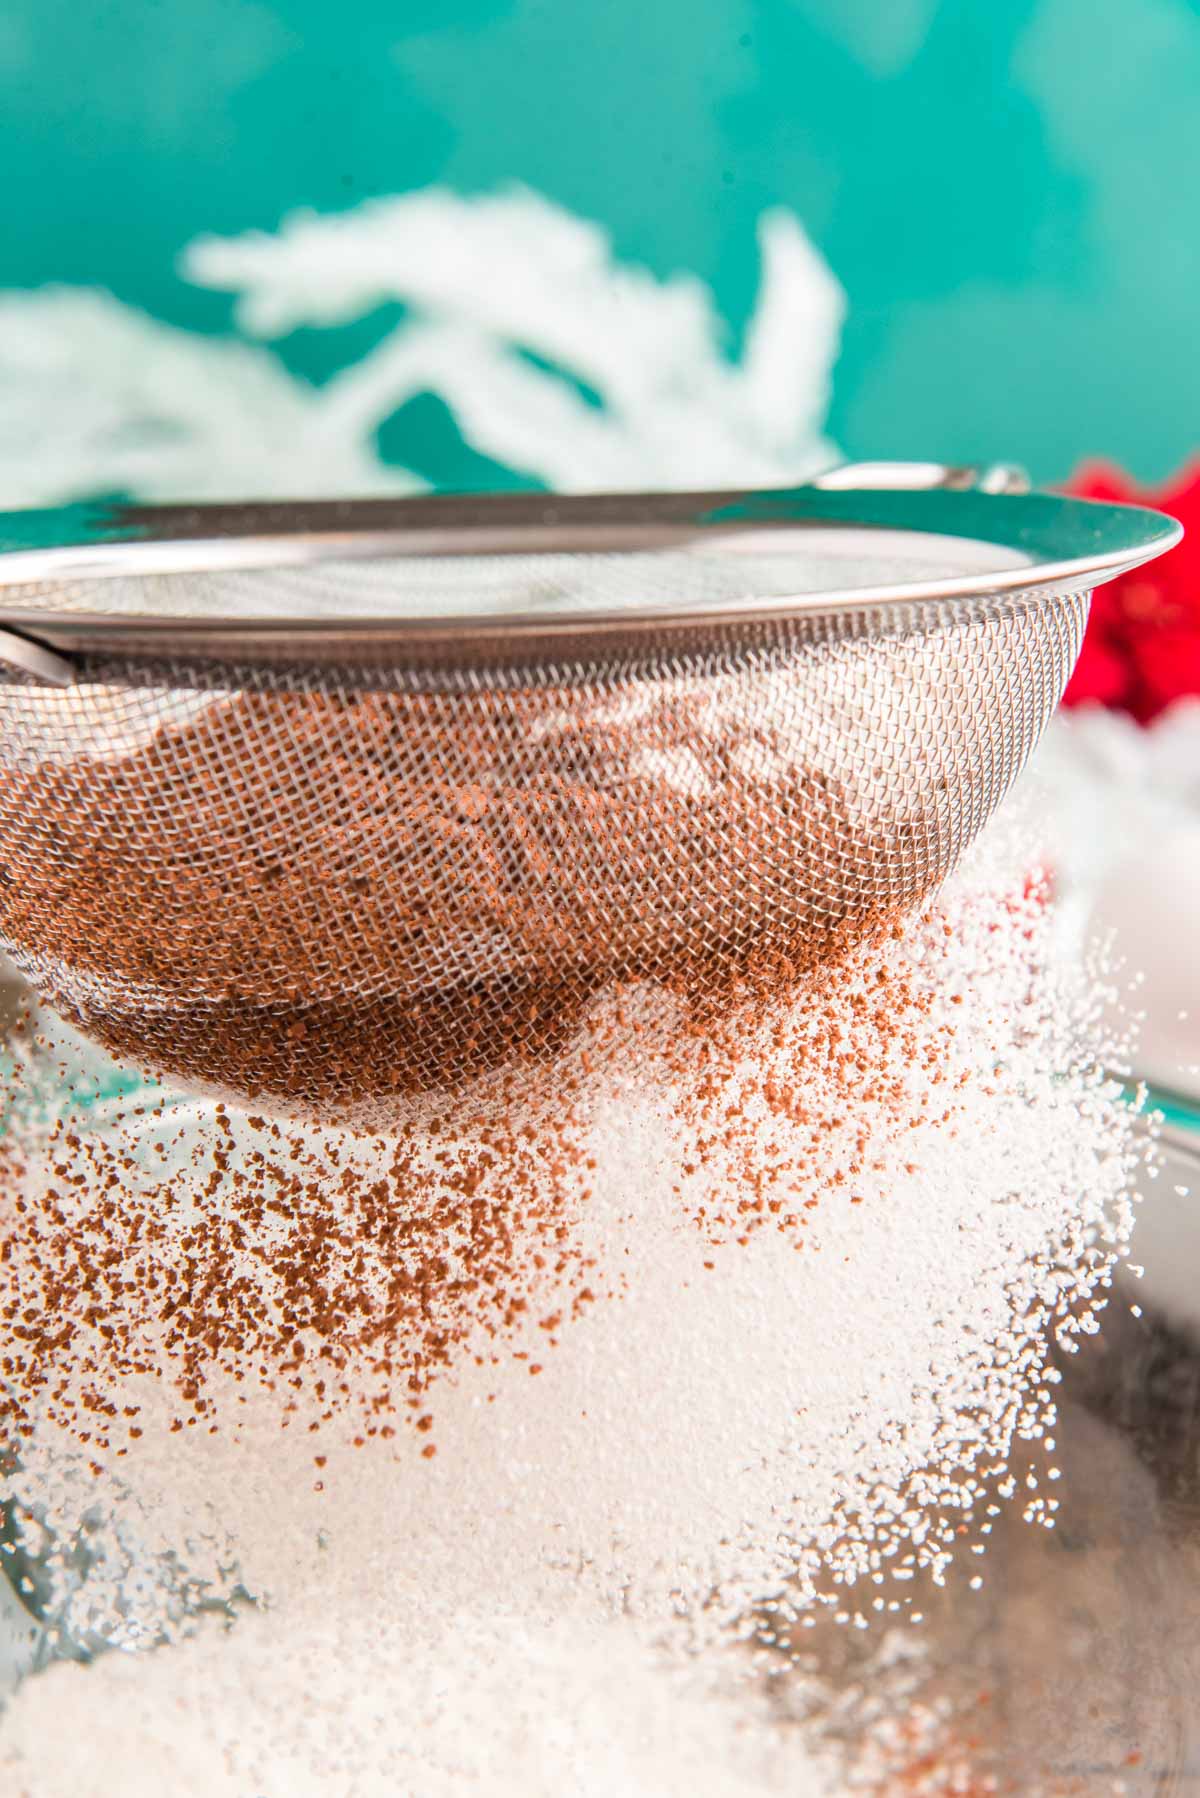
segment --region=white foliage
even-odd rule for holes
[[[832,458],[819,434],[844,306],[841,290],[790,214],[766,213],[760,227],[763,268],[760,298],[741,363],[722,355],[722,326],[704,284],[685,274],[666,280],[614,263],[606,234],[525,190],[475,200],[430,190],[367,204],[343,216],[296,215],[274,236],[254,232],[235,240],[203,239],[186,254],[184,268],[193,280],[238,295],[238,321],[248,333],[271,338],[304,325],[346,323],[388,300],[403,300],[412,317],[342,379],[366,422],[415,391],[434,390],[449,403],[470,443],[498,460],[559,488],[782,478],[807,474]],[[602,409],[520,355],[528,349],[586,383],[603,398]]]
[[[192,334],[162,324],[100,290],[56,288],[0,294],[0,505],[8,508],[58,503],[102,492],[126,492],[147,500],[388,491],[414,484],[402,471],[385,469],[360,437],[339,429],[317,390],[290,375],[273,355],[259,347]]]
[[[348,323],[393,300],[404,304],[404,317],[370,352],[318,387],[296,377],[263,345],[210,338],[169,327],[99,291],[62,288],[0,295],[0,502],[9,506],[59,501],[103,490],[124,490],[149,499],[394,491],[421,485],[414,473],[383,464],[374,447],[379,426],[412,396],[429,391],[446,402],[467,444],[513,470],[559,490],[778,481],[801,478],[835,459],[820,431],[844,307],[841,290],[795,220],[782,210],[763,215],[761,289],[740,360],[724,353],[724,327],[702,282],[684,273],[665,280],[615,261],[605,232],[525,190],[472,199],[433,189],[367,204],[338,216],[293,215],[277,232],[200,240],[183,255],[186,277],[233,294],[239,330],[257,339]]]

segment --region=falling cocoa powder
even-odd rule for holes
[[[168,1379],[179,1395],[181,1428],[227,1423],[213,1397],[219,1379],[250,1380],[276,1391],[284,1426],[302,1392],[319,1417],[355,1409],[361,1436],[390,1435],[400,1419],[427,1433],[429,1386],[461,1356],[500,1343],[544,1291],[545,1346],[596,1297],[591,1263],[571,1237],[570,1218],[587,1197],[588,1168],[566,1094],[553,1118],[430,1120],[386,1140],[341,1132],[306,1132],[263,1117],[233,1116],[221,1105],[199,1143],[174,1119],[170,1105],[149,1095],[117,1131],[57,1121],[44,1137],[20,1120],[0,1144],[0,1258],[9,1268],[0,1305],[0,1374],[9,1397],[8,1428],[19,1438],[39,1411],[95,1454],[121,1453],[141,1433],[132,1412],[118,1412],[111,1395],[131,1378]]]
[[[588,1121],[619,1046],[636,1037],[643,1098],[655,1096],[677,1140],[668,1194],[680,1221],[716,1247],[770,1227],[802,1248],[821,1195],[877,1179],[885,1152],[958,1102],[947,1028],[929,1019],[929,993],[899,970],[864,979],[862,958],[847,957],[796,982],[811,1002],[771,1007],[751,984],[732,1013],[693,1017],[673,998],[630,995],[595,1011],[547,1083],[500,1075],[470,1103],[460,1100],[386,1135],[292,1123],[217,1105],[197,1135],[190,1110],[150,1090],[109,1129],[56,1115],[44,1123],[37,1093],[16,1086],[12,1127],[0,1142],[1,1372],[18,1436],[40,1411],[94,1454],[122,1454],[141,1426],[114,1409],[111,1395],[131,1378],[167,1379],[178,1395],[180,1428],[228,1424],[217,1391],[256,1385],[275,1391],[284,1422],[303,1401],[320,1420],[355,1411],[363,1439],[407,1422],[423,1436],[433,1427],[436,1383],[469,1355],[518,1355],[535,1375],[542,1362],[515,1342],[532,1320],[547,1353],[584,1310],[613,1291],[584,1244],[593,1168]]]

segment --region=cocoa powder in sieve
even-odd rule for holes
[[[600,989],[646,981],[671,989],[688,1007],[727,1009],[753,984],[777,988],[888,921],[896,902],[880,900],[877,848],[842,792],[798,756],[795,730],[743,675],[741,691],[712,682],[638,681],[584,702],[561,687],[441,693],[222,692],[126,753],[30,759],[0,777],[8,850],[0,871],[0,928],[15,957],[55,1007],[121,1057],[153,1072],[324,1116],[461,1083],[560,1048]]]

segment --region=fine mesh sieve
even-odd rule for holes
[[[904,490],[820,486],[763,494],[438,499],[196,508],[80,507],[0,518],[0,934],[20,970],[51,1005],[127,1060],[193,1083],[318,1112],[343,1111],[452,1086],[552,1050],[572,1036],[600,992],[667,989],[688,1006],[712,1007],[762,981],[787,979],[916,906],[938,885],[1010,786],[1059,698],[1080,644],[1091,586],[1171,545],[1177,528],[1153,514],[1031,494],[991,493],[950,483]]]

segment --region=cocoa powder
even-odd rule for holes
[[[594,1162],[589,1144],[598,1090],[613,1091],[612,1064],[636,1040],[636,1080],[676,1133],[671,1204],[713,1249],[769,1228],[803,1247],[821,1195],[877,1182],[883,1156],[959,1100],[946,1074],[948,1027],[929,1018],[929,990],[853,955],[793,980],[802,1002],[781,1006],[764,969],[718,1015],[645,994],[599,1007],[544,1082],[506,1074],[385,1136],[203,1106],[198,1129],[168,1096],[149,1093],[122,1110],[119,1126],[91,1129],[62,1108],[71,1070],[54,1071],[49,1119],[27,1075],[46,1061],[46,1046],[19,1057],[10,1130],[0,1144],[1,1377],[10,1400],[9,1428],[22,1435],[42,1413],[95,1456],[122,1456],[141,1423],[112,1409],[112,1394],[137,1377],[167,1381],[178,1395],[180,1429],[229,1424],[229,1389],[261,1384],[276,1392],[284,1423],[302,1405],[325,1422],[351,1409],[363,1440],[406,1422],[424,1436],[434,1427],[433,1386],[467,1356],[533,1358],[515,1342],[532,1318],[548,1352],[571,1319],[614,1290],[583,1245]]]
[[[112,1396],[138,1380],[167,1381],[178,1397],[177,1428],[236,1426],[228,1391],[259,1383],[276,1394],[283,1427],[302,1405],[324,1423],[351,1409],[360,1442],[406,1423],[425,1437],[432,1428],[429,1388],[461,1355],[493,1352],[542,1298],[543,1342],[552,1350],[560,1328],[605,1292],[570,1231],[570,1220],[588,1196],[589,1163],[580,1148],[569,1092],[542,1118],[515,1104],[509,1116],[434,1118],[386,1139],[301,1129],[263,1117],[236,1117],[219,1104],[198,1139],[153,1094],[125,1115],[120,1130],[94,1130],[59,1117],[43,1133],[32,1095],[18,1088],[15,1125],[0,1142],[0,1261],[10,1275],[0,1288],[0,1361],[9,1442],[31,1434],[35,1415],[54,1423],[95,1457],[122,1456],[141,1433],[137,1409],[123,1410]]]
[[[581,698],[557,686],[443,693],[270,691],[219,695],[126,753],[28,759],[0,775],[0,808],[9,849],[0,873],[0,930],[14,957],[58,1010],[131,1064],[223,1092],[323,1115],[453,1086],[561,1047],[601,989],[649,981],[710,1012],[740,1003],[748,986],[784,984],[890,920],[899,901],[877,878],[884,823],[864,822],[846,795],[802,757],[796,721],[781,713],[775,672],[702,681],[638,680]],[[899,835],[884,846],[894,868],[905,856]]]

